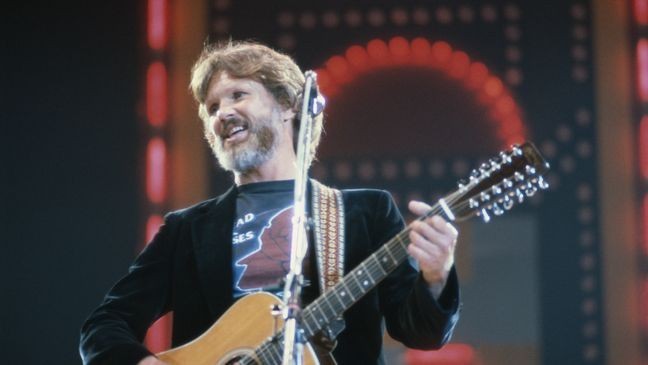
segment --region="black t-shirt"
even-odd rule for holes
[[[275,181],[245,184],[238,187],[239,192],[236,203],[236,214],[233,226],[233,236],[232,241],[233,247],[234,297],[239,297],[252,292],[265,291],[281,296],[283,289],[282,280],[290,270],[290,257],[292,230],[292,222],[294,201],[294,180]],[[303,271],[305,278],[305,286],[309,285],[310,271],[310,260],[309,255],[305,258]]]

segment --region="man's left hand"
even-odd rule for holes
[[[410,224],[411,231],[409,235],[411,243],[408,247],[408,252],[417,262],[423,277],[430,287],[435,297],[438,298],[447,280],[450,271],[454,263],[454,253],[458,235],[458,231],[451,224],[446,221],[438,214],[421,221],[416,220]],[[431,208],[428,204],[417,201],[410,201],[409,206],[409,210],[414,214],[418,216],[422,216],[429,212]]]

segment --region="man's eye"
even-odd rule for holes
[[[241,98],[244,94],[244,92],[238,91],[232,94],[233,99],[236,100]]]
[[[215,115],[218,110],[219,106],[218,104],[214,104],[209,107],[208,112],[209,115]]]

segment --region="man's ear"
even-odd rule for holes
[[[282,111],[282,121],[285,122],[292,122],[294,119],[296,115],[296,112],[290,108],[287,108]]]

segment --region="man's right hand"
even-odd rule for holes
[[[169,365],[166,363],[161,361],[154,356],[151,355],[141,360],[137,365]]]

